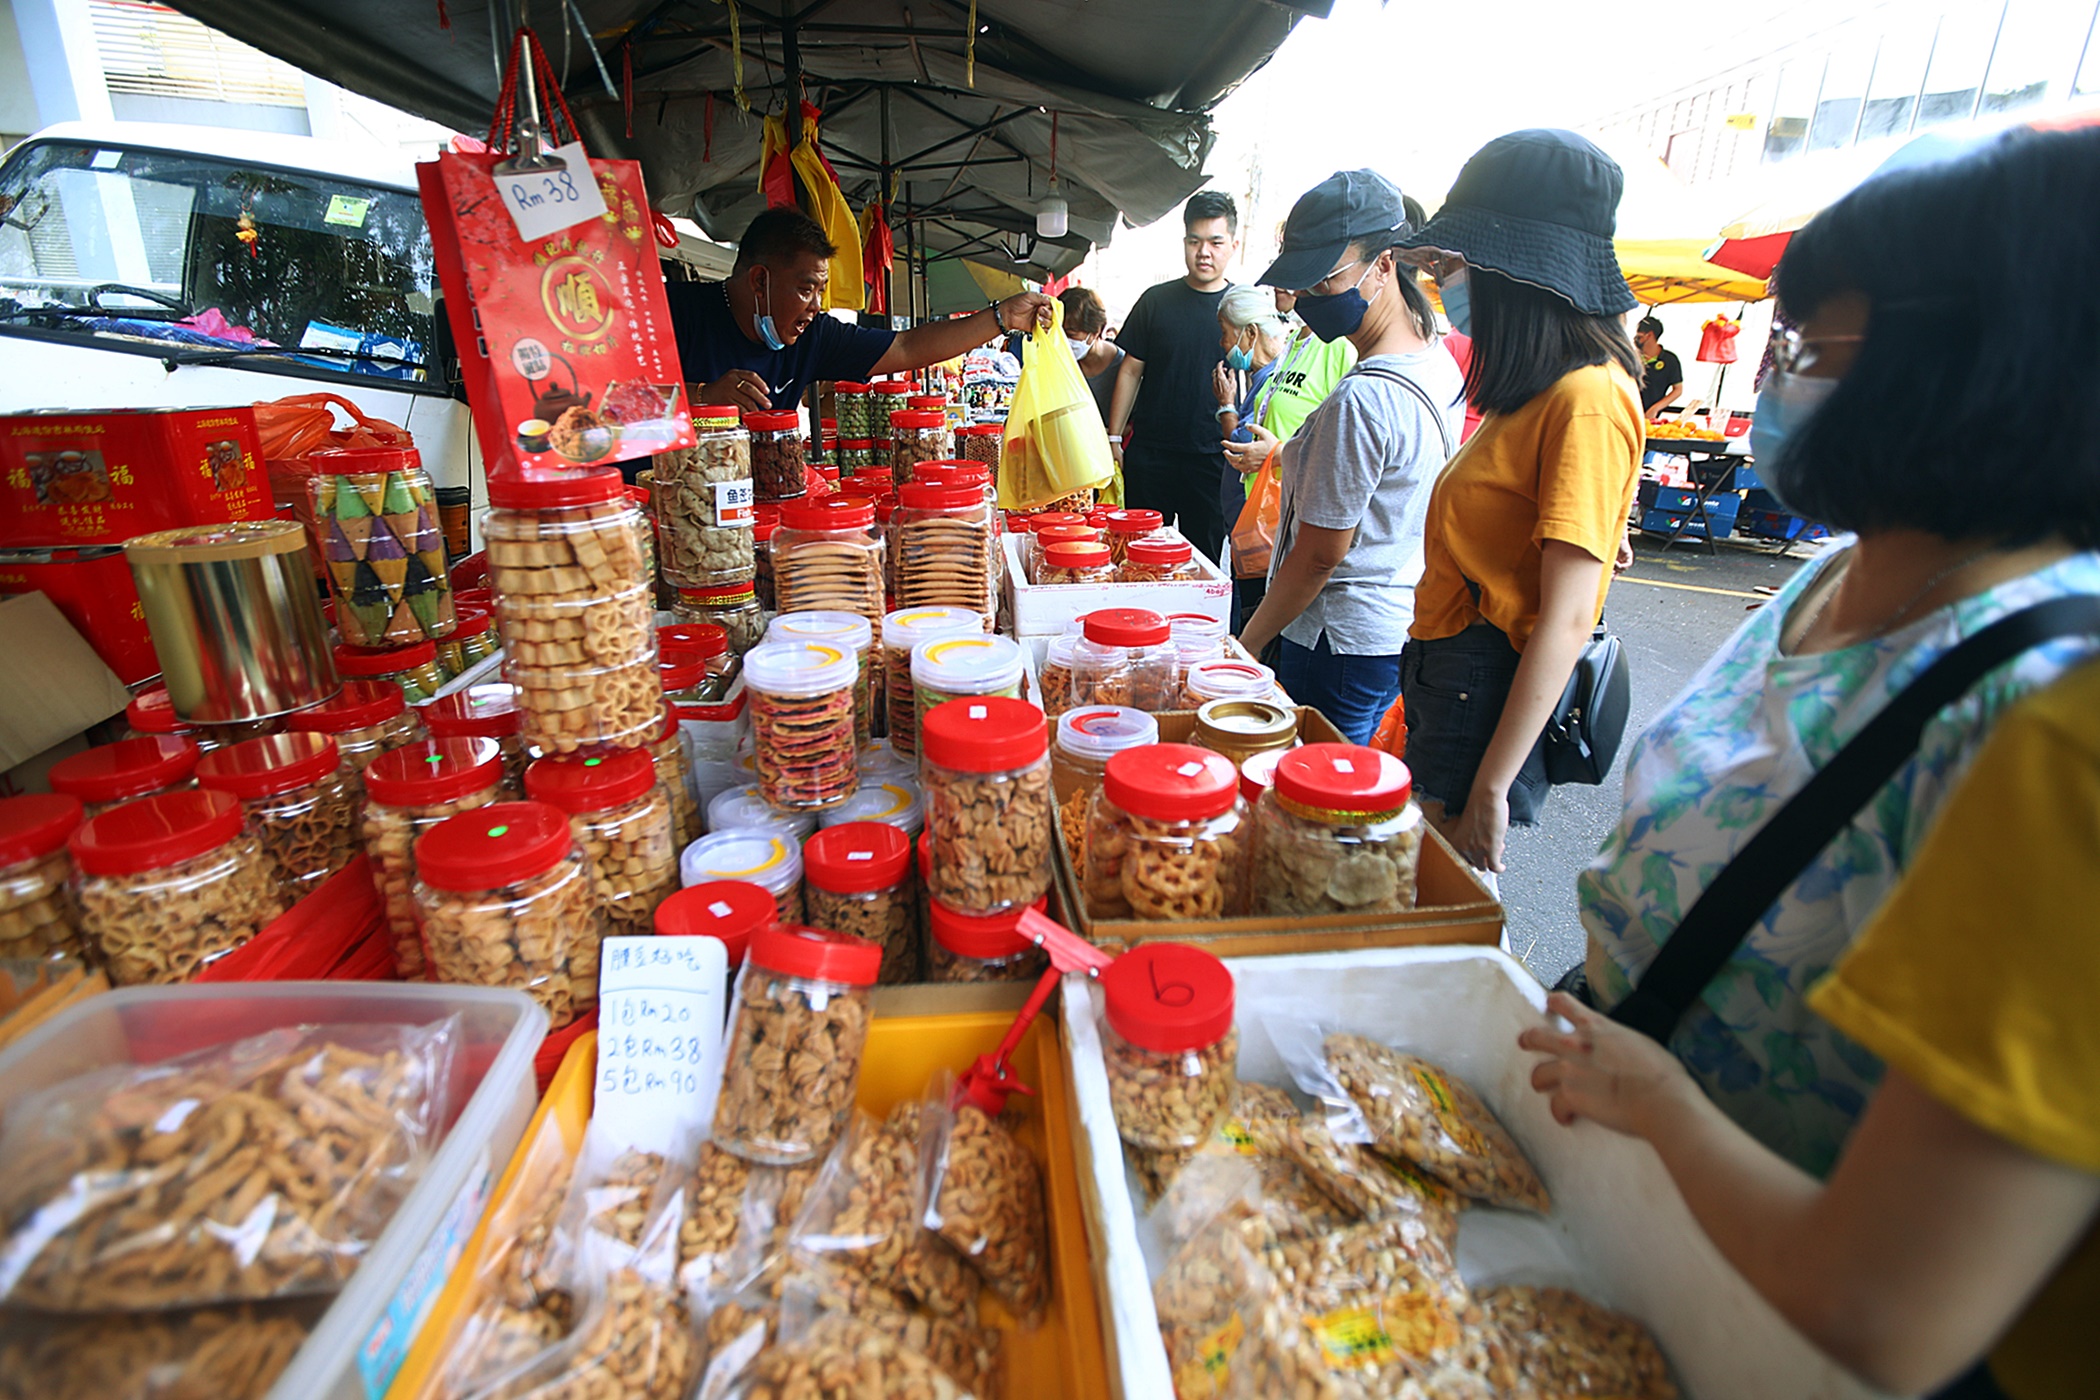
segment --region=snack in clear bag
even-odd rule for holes
[[[838,1309],[821,1275],[792,1281],[783,1302],[777,1342],[753,1362],[740,1400],[972,1400],[993,1400],[998,1355],[996,1334],[963,1327],[940,1318],[916,1316],[876,1305],[851,1313]]]
[[[787,1231],[823,1168],[823,1159],[786,1167],[756,1166],[711,1142],[701,1146],[699,1161],[688,1183],[678,1241],[678,1277],[687,1290],[718,1298],[750,1286],[785,1243]]]
[[[1508,1284],[1478,1292],[1475,1302],[1506,1335],[1522,1379],[1514,1395],[1542,1400],[1582,1397],[1613,1397],[1617,1400],[1676,1400],[1678,1393],[1665,1358],[1647,1329],[1632,1319],[1605,1308],[1567,1289]]]
[[[434,1394],[442,1400],[456,1400],[501,1379],[570,1333],[576,1318],[575,1298],[562,1275],[570,1241],[559,1230],[574,1165],[562,1152],[536,1151],[524,1166],[516,1199],[522,1206],[492,1218],[487,1236],[493,1243],[472,1284],[470,1312],[445,1347],[446,1357]]]
[[[1051,1283],[1046,1209],[1041,1174],[1035,1159],[1006,1126],[967,1100],[952,1106],[945,1081],[926,1105],[922,1139],[922,1160],[928,1181],[924,1224],[957,1250],[1025,1327],[1039,1323],[1049,1300]]]
[[[1465,1199],[1410,1165],[1385,1159],[1361,1144],[1342,1140],[1316,1109],[1291,1124],[1284,1139],[1285,1152],[1313,1185],[1365,1224],[1403,1218],[1419,1223],[1420,1255],[1456,1277],[1455,1259],[1458,1218]]]
[[[145,1314],[119,1313],[62,1320],[28,1314],[12,1314],[0,1326],[0,1400],[261,1400],[304,1343],[323,1303],[244,1305]]]
[[[1327,1192],[1287,1153],[1286,1142],[1300,1112],[1284,1092],[1262,1084],[1243,1084],[1230,1112],[1204,1144],[1192,1149],[1157,1151],[1129,1148],[1125,1150],[1153,1207],[1151,1217],[1158,1232],[1167,1239],[1187,1239],[1218,1210],[1221,1199],[1243,1194],[1279,1239],[1328,1232],[1356,1222],[1358,1217]]]
[[[1325,1396],[1321,1390],[1299,1390],[1291,1355],[1279,1334],[1283,1316],[1277,1305],[1278,1285],[1244,1234],[1250,1219],[1244,1211],[1229,1211],[1213,1218],[1177,1250],[1153,1283],[1153,1299],[1161,1337],[1172,1373],[1177,1400],[1267,1400],[1271,1397]]]
[[[543,1356],[519,1376],[486,1393],[491,1400],[684,1400],[700,1370],[700,1350],[686,1305],[675,1290],[647,1276],[642,1267],[628,1266],[613,1271],[570,1339]]]
[[[419,1178],[447,1120],[451,1059],[460,1038],[457,1016],[425,1026],[359,1025],[286,1028],[155,1064],[98,1070],[26,1096],[12,1105],[0,1144],[0,1301],[55,1311],[178,1307],[329,1291],[344,1282]]]

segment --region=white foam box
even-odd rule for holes
[[[1536,1165],[1554,1201],[1550,1216],[1475,1207],[1462,1214],[1460,1270],[1474,1287],[1513,1282],[1568,1286],[1645,1324],[1657,1338],[1690,1400],[1864,1400],[1876,1394],[1853,1379],[1783,1320],[1720,1255],[1695,1222],[1652,1148],[1584,1121],[1561,1128],[1528,1080],[1537,1057],[1516,1048],[1516,1036],[1543,1013],[1545,993],[1521,966],[1495,949],[1471,947],[1421,947],[1226,960],[1236,980],[1241,1078],[1289,1088],[1293,1083],[1264,1030],[1264,1017],[1317,1018],[1323,1032],[1356,1032],[1423,1056],[1455,1073],[1483,1097]],[[1061,998],[1085,1219],[1100,1292],[1111,1373],[1124,1400],[1150,1400],[1175,1393],[1153,1303],[1138,1202],[1117,1135],[1097,1026],[1099,987],[1072,975]]]
[[[1072,620],[1099,609],[1124,607],[1149,609],[1163,614],[1184,613],[1205,615],[1230,624],[1233,580],[1198,550],[1192,556],[1204,568],[1204,579],[1154,583],[1114,583],[1087,585],[1037,585],[1027,582],[1022,565],[1022,535],[1010,533],[1003,536],[1008,607],[1013,634],[1018,638],[1061,634]]]

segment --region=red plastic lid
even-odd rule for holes
[[[1108,527],[1112,532],[1127,534],[1144,534],[1159,530],[1164,524],[1163,514],[1157,510],[1134,508],[1111,511],[1108,518]]]
[[[0,868],[41,858],[60,848],[83,820],[83,807],[78,798],[63,793],[35,793],[0,799]]]
[[[1016,908],[990,914],[971,914],[953,910],[936,899],[930,901],[928,929],[931,936],[953,955],[983,961],[1002,960],[1021,954],[1033,946],[1033,941],[1018,931],[1018,924],[1025,910]],[[1041,896],[1029,907],[1041,913],[1046,908],[1047,896]]]
[[[725,943],[730,968],[742,966],[752,938],[776,919],[777,908],[773,895],[762,887],[745,881],[709,881],[677,891],[662,902],[654,913],[654,932],[660,936],[711,936]]]
[[[1140,563],[1172,566],[1188,562],[1193,556],[1193,546],[1185,540],[1139,538],[1131,541],[1126,547],[1126,558]]]
[[[1116,958],[1100,976],[1108,1025],[1127,1043],[1160,1053],[1177,1053],[1215,1045],[1234,1027],[1235,989],[1231,973],[1217,957],[1201,949],[1173,942],[1146,942]]]
[[[1045,566],[1070,569],[1098,567],[1109,563],[1111,557],[1108,547],[1104,544],[1074,540],[1050,543],[1044,546],[1043,555]]]
[[[345,678],[384,677],[433,663],[435,659],[435,644],[430,639],[395,647],[362,647],[340,644],[334,649],[337,670]]]
[[[1040,531],[1045,528],[1060,526],[1083,526],[1088,523],[1085,516],[1078,512],[1064,511],[1042,511],[1026,517],[1030,531]]]
[[[827,483],[835,485],[841,480],[841,471],[839,467],[833,464],[825,462],[815,462],[810,465]]]
[[[476,605],[455,603],[456,626],[452,635],[453,641],[481,634],[490,630],[493,625],[493,619],[488,609]]]
[[[691,416],[695,421],[708,420],[718,420],[739,421],[742,416],[742,409],[736,405],[708,403],[691,405]]]
[[[254,799],[290,791],[315,784],[339,768],[340,758],[335,740],[327,735],[308,732],[291,732],[254,738],[205,754],[195,769],[200,787],[227,792],[241,799]]]
[[[627,485],[623,493],[628,500],[642,507],[647,507],[651,498],[650,489],[639,485]]]
[[[881,381],[874,381],[871,387],[875,393],[887,396],[908,396],[916,390],[916,384],[908,379],[890,379]]]
[[[1382,750],[1353,744],[1324,742],[1309,744],[1285,751],[1275,770],[1275,789],[1279,799],[1304,815],[1324,819],[1385,816],[1404,808],[1411,794],[1411,773],[1402,759]]]
[[[1277,764],[1291,749],[1270,749],[1254,753],[1240,764],[1240,790],[1243,798],[1251,804],[1258,801],[1261,795],[1274,786]]]
[[[515,693],[508,683],[496,682],[472,687],[443,696],[423,707],[420,713],[430,733],[438,739],[482,737],[498,739],[521,733],[522,718],[516,707]]]
[[[748,412],[744,418],[745,425],[755,431],[778,431],[798,428],[800,423],[799,415],[794,410],[764,410]]]
[[[415,841],[414,857],[419,877],[434,888],[460,892],[486,891],[523,881],[551,870],[570,852],[572,841],[567,813],[545,802],[527,801],[497,803],[445,819]]]
[[[126,708],[127,722],[131,728],[145,735],[187,735],[192,732],[174,711],[171,698],[164,686],[156,685],[136,695]]]
[[[490,506],[497,508],[530,510],[607,502],[621,499],[626,485],[617,467],[596,467],[582,470],[520,471],[492,476],[488,484]]]
[[[891,411],[889,421],[893,429],[916,429],[920,430],[937,429],[945,425],[945,414],[937,409],[909,408]]]
[[[1088,510],[1084,513],[1087,524],[1092,527],[1105,530],[1109,519],[1115,512],[1114,508],[1097,506]]]
[[[990,483],[991,478],[988,466],[960,459],[948,459],[918,463],[914,468],[915,479],[934,484],[954,486],[974,486],[981,489]]]
[[[873,444],[873,439],[865,438],[839,439],[839,446],[846,450],[872,450]]]
[[[967,424],[956,430],[956,436],[983,436],[1003,433],[1003,425],[994,423]]]
[[[749,963],[780,975],[859,986],[873,986],[880,972],[881,947],[873,942],[828,930],[776,923],[759,931],[752,939],[748,956]]]
[[[243,808],[231,793],[195,789],[166,793],[121,804],[83,823],[71,835],[67,843],[77,868],[89,875],[124,875],[159,869],[206,854],[239,836],[243,826]]]
[[[1165,644],[1169,639],[1170,627],[1164,616],[1151,610],[1131,608],[1097,610],[1083,617],[1083,634],[1087,640],[1098,644],[1131,647]]]
[[[898,492],[903,507],[914,509],[953,509],[982,505],[984,501],[981,485],[962,485],[940,484],[915,481],[902,486]]]
[[[917,842],[916,849],[918,868],[922,883],[930,879],[931,871],[931,828],[927,827],[922,830]]]
[[[816,888],[839,894],[864,893],[890,888],[905,879],[912,856],[910,837],[902,830],[885,822],[849,822],[817,831],[803,845],[804,879]]]
[[[483,790],[503,780],[502,751],[492,737],[448,737],[413,743],[381,754],[364,771],[365,792],[372,802],[388,806],[422,806],[452,801]]]
[[[308,455],[316,473],[325,475],[374,474],[421,469],[420,455],[415,448],[366,446],[362,447],[326,447],[317,449]]]
[[[643,749],[623,749],[586,757],[546,757],[535,760],[525,769],[524,782],[526,796],[536,802],[546,803],[573,815],[603,812],[640,800],[656,785],[654,759]]]
[[[884,490],[894,490],[894,469],[887,464],[877,464],[857,469],[852,480],[869,482]]]
[[[865,529],[873,525],[875,513],[872,502],[863,497],[827,496],[786,505],[782,508],[781,521],[786,528],[797,530],[834,531]]]
[[[699,683],[706,675],[707,657],[696,648],[659,640],[658,667],[662,688],[667,693],[685,690]]]
[[[694,602],[713,604],[738,602],[755,598],[755,584],[750,582],[729,583],[731,584],[677,590],[680,597]]]
[[[729,649],[726,629],[715,623],[681,623],[658,627],[659,649],[673,647],[699,653],[703,659],[726,654]]]
[[[835,435],[837,424],[837,419],[830,417],[824,417],[820,419],[820,427],[828,435]]]
[[[919,746],[923,759],[950,770],[981,773],[1011,771],[1034,762],[1048,751],[1048,727],[1044,711],[1029,701],[1003,696],[981,696],[945,701],[928,711],[921,726]]]
[[[372,727],[404,713],[406,709],[405,695],[397,685],[383,681],[347,681],[335,697],[318,705],[292,713],[285,721],[291,731],[336,734]]]
[[[1040,528],[1034,532],[1035,538],[1041,547],[1046,549],[1055,544],[1068,543],[1099,543],[1098,534],[1093,528],[1085,525],[1059,525]]]
[[[907,408],[915,410],[930,410],[945,411],[946,401],[944,396],[936,394],[921,394],[907,396]]]
[[[865,382],[849,381],[838,381],[833,384],[834,394],[849,394],[854,395],[871,393],[872,389],[871,384]]]
[[[1103,790],[1106,797],[1123,811],[1142,818],[1163,821],[1193,821],[1219,815],[1232,807],[1237,795],[1239,773],[1228,758],[1211,750],[1188,744],[1164,743],[1126,750],[1111,756],[1105,766]]]
[[[150,735],[95,747],[61,760],[48,771],[47,780],[53,791],[79,798],[84,803],[108,803],[155,792],[183,783],[193,775],[201,755],[200,747],[187,737]]]

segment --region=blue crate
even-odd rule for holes
[[[1679,514],[1692,510],[1700,494],[1697,489],[1662,485],[1658,483],[1643,483],[1639,498],[1644,508]],[[1710,509],[1718,512],[1722,496],[1728,496],[1732,504],[1735,499],[1730,493],[1716,492],[1709,502]]]
[[[1667,535],[1677,530],[1679,522],[1689,520],[1682,534],[1690,538],[1706,538],[1710,521],[1713,538],[1726,537],[1735,531],[1741,499],[1729,493],[1718,493],[1708,501],[1704,519],[1688,509],[1674,510],[1652,507],[1643,511],[1639,526],[1646,533]]]
[[[1779,500],[1769,490],[1759,487],[1750,490],[1745,494],[1744,503],[1745,509],[1782,513],[1786,513],[1785,508]]]
[[[1753,461],[1747,459],[1737,462],[1734,486],[1738,489],[1763,492],[1764,488],[1762,481],[1755,469]]]

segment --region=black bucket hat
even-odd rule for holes
[[[1407,248],[1431,248],[1461,255],[1466,262],[1554,292],[1590,315],[1621,315],[1638,305],[1619,267],[1613,244],[1616,210],[1623,188],[1623,171],[1609,155],[1577,133],[1555,129],[1529,129],[1498,137],[1468,159],[1440,211],[1422,228],[1399,241]]]
[[[1337,172],[1298,198],[1286,222],[1279,255],[1258,280],[1260,284],[1296,291],[1313,286],[1333,272],[1351,243],[1363,238],[1390,235],[1392,247],[1413,229],[1401,189],[1383,176],[1369,169]]]

